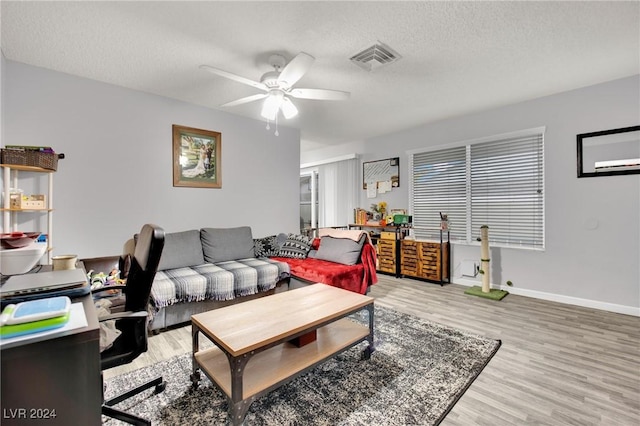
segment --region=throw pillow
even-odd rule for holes
[[[311,247],[312,240],[307,237],[302,235],[289,233],[286,240],[279,251],[278,255],[279,257],[292,258],[302,259],[306,258],[309,251]]]
[[[280,248],[280,244],[278,244],[277,237],[276,235],[272,235],[264,238],[254,239],[254,249],[255,257],[264,257],[277,256],[279,252]]]
[[[205,263],[203,255],[202,246],[200,239],[200,232],[196,230],[185,231],[165,234],[165,242],[158,268],[159,271],[199,265]]]
[[[347,238],[337,238],[329,236],[323,236],[316,257],[318,259],[324,260],[347,265],[355,265],[359,261],[363,245],[366,239],[366,235],[364,233],[357,242]]]
[[[254,243],[250,227],[245,226],[234,228],[205,228],[201,229],[200,233],[205,261],[211,263],[221,262],[255,257],[254,250]]]

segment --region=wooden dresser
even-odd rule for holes
[[[377,271],[386,274],[391,274],[397,277],[408,277],[437,283],[442,285],[450,282],[450,238],[448,230],[430,229],[425,240],[414,240],[406,238],[410,228],[391,225],[386,226],[350,224],[349,229],[357,228],[370,231],[371,237],[377,251]]]
[[[360,229],[369,232],[372,243],[376,248],[377,258],[377,271],[386,274],[391,274],[396,277],[400,277],[400,242],[409,232],[410,228],[398,225],[349,224],[347,229]]]
[[[449,242],[439,242],[410,240],[405,239],[401,241],[400,259],[400,274],[403,276],[417,278],[440,283],[449,282]]]
[[[393,239],[379,239],[377,242],[377,249],[378,269],[379,271],[397,275],[398,271],[397,270],[398,263],[397,254],[397,245],[400,241]]]

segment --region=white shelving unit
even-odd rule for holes
[[[23,214],[45,214],[47,217],[47,225],[45,233],[47,234],[47,249],[45,253],[47,264],[51,264],[53,237],[53,174],[55,171],[38,167],[8,164],[0,164],[3,170],[3,204],[1,209],[3,218],[3,232],[6,233],[18,231],[18,215]],[[47,174],[48,180],[48,188],[46,196],[46,207],[41,209],[23,209],[11,208],[10,199],[10,188],[18,188],[19,176],[22,173],[43,173]]]

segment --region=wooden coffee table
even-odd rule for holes
[[[315,284],[305,287],[198,314],[192,316],[193,363],[192,384],[197,388],[201,369],[211,381],[217,385],[229,400],[229,414],[234,425],[241,424],[250,405],[257,398],[302,374],[328,359],[367,339],[368,345],[363,352],[363,359],[368,359],[373,351],[374,298],[323,284]],[[345,317],[360,310],[368,311],[368,327]],[[199,343],[200,332],[216,346],[201,350]]]

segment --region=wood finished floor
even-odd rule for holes
[[[640,318],[631,316],[511,295],[498,302],[464,294],[465,287],[453,284],[443,286],[379,275],[379,283],[372,287],[371,295],[376,298],[376,304],[491,338],[503,340],[501,348],[443,421],[444,426],[498,425],[640,425]],[[154,363],[191,350],[190,325],[149,337],[149,351],[130,364],[106,371],[105,378]]]

